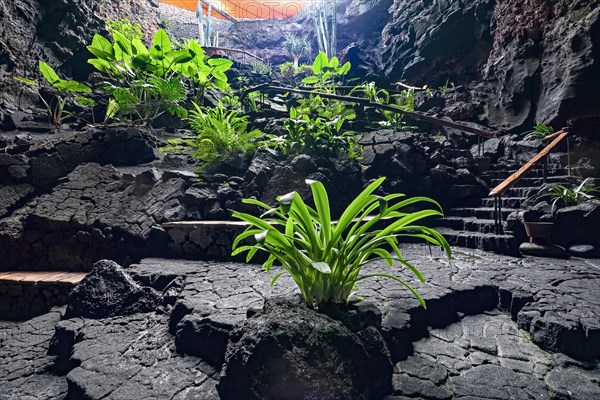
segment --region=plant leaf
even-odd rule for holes
[[[46,63],[40,60],[39,65],[39,69],[42,74],[47,81],[51,84],[53,85],[61,80],[52,67],[51,67]]]
[[[38,83],[36,81],[26,78],[18,76],[13,76],[13,78],[14,80],[25,84],[30,86],[37,87],[38,85]]]
[[[322,273],[327,274],[331,274],[332,271],[329,265],[325,262],[312,262],[311,265],[313,268]]]

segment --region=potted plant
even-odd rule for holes
[[[538,210],[549,211],[541,219],[545,220],[529,220],[525,214],[524,219],[524,224],[526,232],[531,242],[542,243],[548,243],[552,235],[552,229],[554,224],[553,220],[557,212],[560,208],[578,205],[581,201],[594,198],[593,194],[599,191],[594,185],[588,185],[589,177],[575,187],[569,187],[562,184],[555,184],[545,185],[536,193],[525,200],[524,205],[532,203],[537,204],[543,204]]]
[[[443,215],[440,205],[428,197],[418,197],[403,199],[403,193],[380,196],[373,194],[386,178],[380,178],[364,189],[345,210],[337,221],[332,221],[328,195],[321,182],[309,180],[305,181],[311,188],[315,205],[314,210],[305,203],[296,191],[277,198],[279,202],[277,208],[253,199],[243,200],[267,211],[260,217],[235,211],[233,216],[249,223],[249,227],[234,240],[233,255],[248,252],[246,260],[250,261],[257,252],[262,251],[269,255],[263,267],[268,273],[277,261],[283,269],[272,279],[273,285],[282,274],[288,273],[292,277],[309,307],[317,309],[324,303],[345,304],[355,291],[358,282],[371,277],[383,277],[395,280],[403,285],[425,306],[425,302],[411,285],[395,275],[386,272],[361,274],[362,267],[375,258],[382,258],[392,267],[396,262],[410,271],[422,282],[426,280],[417,268],[405,260],[398,246],[400,238],[405,237],[420,239],[430,244],[443,248],[450,259],[451,255],[449,244],[439,232],[416,223],[424,218]],[[431,204],[435,208],[412,212],[404,211],[405,207],[422,202]],[[253,237],[257,242],[253,245],[241,245],[244,240]]]

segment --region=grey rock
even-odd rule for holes
[[[596,256],[597,252],[595,247],[590,245],[571,245],[568,250],[571,255],[586,258],[592,258]]]
[[[597,379],[570,368],[559,368],[550,372],[546,377],[545,381],[549,388],[559,398],[566,398],[576,400],[583,400],[600,398],[600,388]]]
[[[563,258],[568,257],[567,251],[562,247],[557,245],[549,244],[542,244],[525,242],[518,247],[522,254],[527,255],[540,257],[544,257]]]

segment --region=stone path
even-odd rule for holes
[[[421,269],[429,284],[415,286],[427,301],[428,310],[423,310],[415,299],[397,283],[378,279],[362,281],[358,294],[376,305],[383,312],[383,333],[391,349],[396,368],[390,400],[413,398],[432,399],[564,399],[600,399],[600,371],[597,360],[600,356],[600,264],[595,261],[572,260],[517,259],[476,251],[455,249],[455,258],[450,265],[438,252],[430,253],[427,247],[406,244],[403,249],[408,260]],[[295,292],[291,279],[283,277],[273,288],[269,284],[271,278],[257,267],[234,263],[152,259],[146,259],[128,270],[141,283],[169,293],[171,306],[153,313],[119,317],[103,320],[75,319],[59,322],[58,310],[22,324],[0,322],[0,399],[33,398],[48,399],[61,398],[67,390],[70,395],[95,399],[134,399],[151,398],[172,399],[217,398],[215,383],[229,332],[235,324],[244,319],[248,310],[260,308],[265,298]],[[48,371],[53,359],[45,354],[55,326],[61,334],[58,365],[66,366],[63,376]],[[366,271],[390,271],[386,264],[375,262],[367,267]],[[407,281],[415,281],[406,274]]]
[[[0,399],[39,400],[54,400],[63,399],[67,391],[67,383],[65,379],[52,373],[50,369],[54,362],[54,358],[46,355],[50,340],[54,334],[54,327],[60,320],[62,309],[55,308],[49,313],[22,323],[14,323],[0,322]]]
[[[396,372],[393,377],[394,396],[390,396],[385,400],[398,400],[411,398],[440,399],[462,398],[479,399],[548,399],[552,398],[579,399],[591,399],[600,397],[600,375],[597,370],[588,370],[592,365],[579,362],[559,353],[553,354],[544,351],[532,343],[528,335],[517,327],[508,315],[496,311],[466,317],[444,329],[433,329],[429,331],[429,337],[414,343],[414,355],[396,364]]]

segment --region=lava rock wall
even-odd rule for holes
[[[105,20],[110,19],[128,18],[143,25],[144,29],[152,31],[158,26],[157,9],[150,0],[102,0],[90,2],[82,0],[16,0],[0,2],[0,107],[3,111],[15,109],[20,97],[19,93],[22,85],[12,80],[13,75],[34,78],[38,60],[46,61],[54,67],[60,67],[61,72],[80,80],[84,80],[93,69],[87,62],[90,55],[86,48],[95,33],[106,34]],[[22,101],[33,100],[33,95],[26,93]]]
[[[348,0],[338,2],[338,47],[343,57],[354,65],[352,73],[378,81],[383,87],[399,81],[417,85],[441,86],[448,82],[467,86],[475,96],[471,102],[479,111],[471,119],[499,129],[522,132],[537,122],[552,123],[556,129],[569,122],[577,124],[589,131],[600,124],[600,110],[597,105],[600,99],[600,82],[596,78],[600,72],[600,0],[441,0],[423,1],[401,0]],[[232,29],[224,40],[231,45],[246,48],[277,63],[287,60],[281,44],[289,32],[301,30],[312,38],[315,29],[309,12],[292,20],[270,21],[266,24],[242,23]]]

